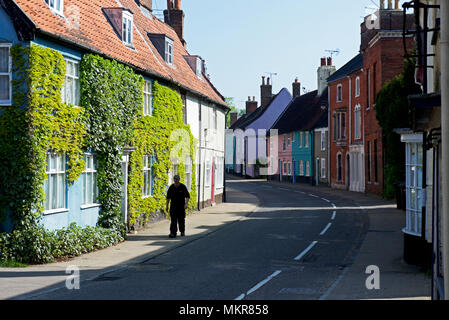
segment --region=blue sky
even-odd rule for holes
[[[320,63],[320,58],[329,55],[326,50],[340,49],[340,54],[333,57],[334,65],[338,68],[342,66],[358,53],[360,42],[360,26],[365,16],[374,11],[374,6],[379,0],[224,0],[182,0],[182,7],[185,13],[185,38],[187,42],[187,49],[190,54],[199,54],[205,60],[212,82],[225,97],[234,97],[235,104],[240,109],[244,108],[248,96],[254,96],[260,104],[260,85],[262,76],[268,76],[267,72],[278,73],[273,78],[273,94],[285,87],[291,92],[291,85],[296,76],[308,92],[317,89],[316,71]],[[166,0],[153,0],[153,9],[166,9]]]

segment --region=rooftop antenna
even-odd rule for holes
[[[340,49],[336,48],[338,49],[332,50],[325,50],[325,52],[328,52],[331,56],[332,59],[334,54],[338,56],[340,52]]]

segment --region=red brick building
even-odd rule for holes
[[[363,109],[362,105],[363,101],[362,78],[363,56],[360,53],[328,78],[329,92],[329,103],[330,113],[329,117],[330,157],[329,161],[330,171],[330,184],[332,188],[347,189],[355,191],[364,191],[363,150],[363,139],[362,135],[363,129]]]
[[[363,55],[363,75],[365,84],[365,108],[364,112],[365,116],[364,144],[365,148],[365,178],[366,184],[365,188],[367,192],[382,194],[384,183],[384,153],[386,147],[383,142],[382,130],[378,123],[375,110],[376,96],[384,84],[403,72],[404,51],[403,38],[403,11],[399,8],[388,8],[386,9],[381,9],[371,16],[366,17],[364,22],[361,26],[361,49],[360,51]],[[413,49],[413,38],[410,37],[406,39],[407,44],[407,48]],[[406,22],[409,27],[413,24],[413,16],[408,14]]]

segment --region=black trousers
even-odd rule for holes
[[[179,226],[179,231],[182,233],[186,232],[185,231],[185,215],[186,217],[185,211],[176,211],[170,213],[171,220],[170,229],[170,233],[174,235],[176,235],[178,230],[178,224]]]

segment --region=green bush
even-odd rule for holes
[[[41,226],[37,226],[23,230],[16,230],[11,233],[0,233],[0,261],[14,261],[22,263],[38,264],[54,262],[57,259],[74,257],[86,253],[111,246],[124,240],[123,236],[118,232],[100,227],[90,227],[82,228],[73,223],[69,227],[54,231],[48,231]]]

